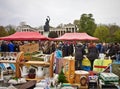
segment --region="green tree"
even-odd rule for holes
[[[115,25],[116,24],[112,24],[107,26],[109,29],[110,34],[109,35],[109,42],[115,42],[116,41],[115,32],[119,30],[120,29],[119,26]]]
[[[80,20],[74,20],[73,24],[79,26],[79,24]]]
[[[115,39],[115,41],[120,42],[120,29],[118,30],[114,33]]]
[[[94,31],[95,31],[96,27],[95,21],[92,14],[82,14],[80,19],[79,24],[76,22],[79,29],[79,32],[85,32],[90,35],[93,35]]]
[[[3,26],[0,26],[0,37],[3,37],[8,35],[8,33]]]
[[[102,42],[107,42],[107,40],[109,33],[109,29],[105,26],[103,25],[101,25],[97,27],[94,33],[94,36],[100,38],[98,39]]]
[[[119,26],[118,26],[114,24],[110,24],[109,26],[108,24],[109,31],[110,29],[110,34],[114,34],[118,29],[119,31]]]
[[[10,30],[8,32],[9,35],[14,34],[16,31],[12,28],[10,28]]]
[[[52,31],[50,33],[49,31],[48,37],[53,38],[57,38],[58,36],[56,32]]]

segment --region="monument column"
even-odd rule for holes
[[[44,30],[43,35],[45,35],[47,38],[49,33],[50,28],[49,24],[50,20],[50,18],[51,17],[47,16],[46,21],[44,26]]]

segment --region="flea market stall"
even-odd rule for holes
[[[94,71],[78,70],[74,70],[76,69],[72,67],[75,66],[74,60],[75,61],[74,57],[65,57],[63,61],[64,67],[64,71],[66,78],[71,85],[70,86],[74,85],[75,84],[77,85],[78,84],[80,89],[119,89],[120,76],[119,71],[118,73],[120,67],[120,63],[117,62],[117,64],[110,59],[109,58],[101,59],[97,59],[94,61],[93,70]],[[61,41],[95,41],[99,40],[98,38],[94,37],[91,36],[86,33],[65,33],[65,34],[59,37],[54,39],[54,40]],[[65,83],[64,86],[68,86],[69,85]],[[116,70],[115,68],[116,65]],[[107,80],[108,79],[110,80]]]
[[[3,37],[0,38],[2,40],[13,40],[18,41],[16,40],[21,41],[26,41],[24,40],[28,41],[32,40],[30,41],[35,40],[46,40],[50,39],[41,34],[37,32],[17,32],[9,36]]]
[[[111,59],[95,59],[93,67],[94,65],[93,71],[79,70],[75,70],[75,57],[73,56],[68,56],[62,57],[61,61],[60,59],[60,64],[58,67],[60,72],[59,74],[55,74],[54,71],[55,68],[54,57],[55,54],[53,53],[49,55],[43,54],[37,50],[39,49],[39,44],[26,44],[22,46],[21,46],[20,50],[23,52],[13,53],[8,52],[6,53],[0,53],[0,63],[7,63],[11,64],[11,63],[15,65],[15,69],[14,71],[15,75],[14,78],[17,78],[17,82],[15,85],[17,84],[21,84],[19,80],[18,82],[19,79],[23,78],[27,81],[36,81],[35,87],[37,88],[41,88],[41,87],[45,88],[50,87],[50,89],[54,88],[57,89],[59,86],[59,89],[111,89],[119,89],[119,81],[120,75],[119,73],[120,63],[113,63]],[[20,32],[7,37],[4,37],[0,38],[0,39],[5,40],[49,40],[49,38],[43,36],[35,32],[36,33],[29,32],[30,33],[22,32],[24,33]],[[61,40],[74,41],[82,41],[86,40],[90,41],[94,41],[98,40],[98,38],[90,36],[86,33],[67,33],[62,36],[54,39],[54,40],[63,41]],[[2,71],[0,77],[2,81],[4,80],[3,76],[4,78]],[[30,59],[25,56],[31,56]],[[60,84],[59,82],[58,84],[58,80],[61,80]],[[67,82],[62,81],[65,79]],[[33,59],[37,59],[38,60],[33,60]],[[13,83],[11,82],[9,81],[9,83]],[[14,84],[15,82],[14,81],[13,86]]]
[[[42,60],[34,60],[34,61],[27,57],[26,56],[25,54],[27,53],[28,54],[36,52],[39,52],[39,44],[35,43],[27,43],[29,44],[20,45],[20,52],[1,52],[0,55],[0,67],[2,67],[2,69],[0,71],[1,72],[0,77],[0,81],[4,81],[5,79],[5,77],[8,78],[8,77],[10,74],[10,72],[8,72],[8,68],[9,66],[9,69],[14,68],[14,70],[12,70],[12,74],[13,73],[11,77],[10,76],[9,79],[11,80],[6,79],[8,80],[6,81],[13,84],[14,85],[18,84],[22,84],[22,82],[20,82],[20,79],[25,79],[27,81],[31,81],[35,80],[36,81],[40,81],[42,79],[49,77],[53,77],[53,73],[52,69],[53,63],[52,65],[53,61],[53,54],[47,55],[39,53],[39,55],[43,55],[39,57],[33,56],[37,58],[35,59],[41,58],[39,59],[44,59]],[[33,41],[44,40],[48,40],[50,39],[46,37],[37,32],[17,32],[9,36],[3,37],[0,38],[0,40],[13,41]],[[30,74],[31,72],[31,71],[35,73],[35,75]],[[7,71],[7,75],[5,75],[5,71]],[[12,81],[10,78],[11,78],[13,79]],[[40,77],[41,72],[42,74]],[[7,64],[8,66],[6,66]],[[13,78],[14,76],[14,79]],[[25,81],[24,82],[25,84]]]
[[[65,34],[59,37],[54,39],[54,40],[58,40],[63,41],[61,40],[74,41],[78,41],[76,40],[81,41],[86,41],[84,40],[88,41],[86,40],[90,41],[94,40],[92,41],[96,40],[100,40],[98,38],[94,37],[91,36],[86,33],[65,33]]]

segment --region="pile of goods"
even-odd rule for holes
[[[102,72],[104,73],[100,73],[99,85],[101,89],[107,88],[111,89],[109,88],[114,89],[112,88],[118,89],[116,87],[119,83],[119,76],[115,75],[117,74],[111,73],[106,73]]]
[[[112,73],[106,73],[102,72],[104,73],[100,73],[100,77],[103,81],[105,84],[110,83],[114,84],[118,84],[119,82],[119,78],[116,74]]]

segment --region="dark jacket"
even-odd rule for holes
[[[88,52],[87,56],[89,60],[94,60],[98,58],[99,54],[98,49],[95,47],[88,47]]]
[[[1,47],[1,52],[8,52],[9,50],[8,45],[4,42],[2,42]]]
[[[80,46],[76,46],[75,49],[75,59],[78,60],[82,60],[83,58],[83,54],[84,56],[85,52],[82,45]]]

